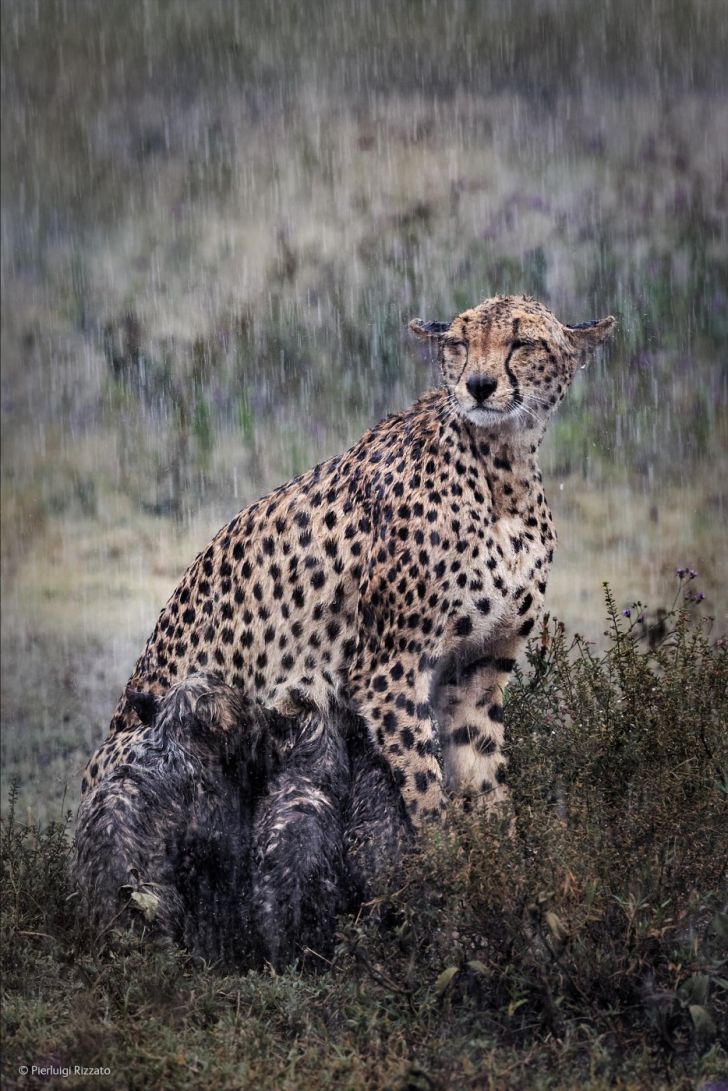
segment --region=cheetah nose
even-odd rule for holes
[[[467,389],[477,403],[483,403],[495,390],[497,385],[497,381],[482,375],[472,375],[466,382]]]

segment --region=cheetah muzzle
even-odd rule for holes
[[[453,791],[490,806],[505,799],[503,696],[508,677],[542,607],[556,539],[536,457],[550,415],[564,395],[579,364],[613,331],[613,317],[577,326],[562,325],[544,305],[525,297],[494,297],[444,323],[412,322],[413,331],[437,345],[443,384],[363,435],[347,452],[322,463],[239,512],[194,561],[165,605],[129,682],[135,690],[160,695],[193,671],[209,670],[273,712],[291,714],[309,708],[326,717],[336,707],[360,716],[389,766],[415,826],[444,807],[443,774],[434,743],[432,717],[439,723],[446,785]],[[147,730],[126,695],[120,699],[107,738],[86,769],[83,792],[121,763],[133,763],[137,743]]]

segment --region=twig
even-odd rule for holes
[[[724,777],[724,771],[717,763],[714,755],[707,742],[705,735],[705,730],[703,726],[701,726],[699,736],[702,744],[707,756],[720,780]]]
[[[361,908],[368,908],[376,906],[385,902],[394,900],[402,894],[408,887],[412,885],[415,880],[414,877],[405,883],[401,888],[394,892],[378,896],[366,902],[362,903]]]
[[[367,957],[356,944],[351,948],[351,952],[358,961],[362,963],[371,976],[377,983],[406,998],[411,1011],[414,1013],[414,1008],[411,990],[395,982],[384,972],[376,969]],[[345,942],[347,938],[343,933],[338,933],[337,938]]]
[[[132,898],[130,897],[126,904],[122,906],[120,910],[114,915],[104,928],[100,931],[99,936],[100,937],[106,934],[110,930],[112,926],[132,904]]]

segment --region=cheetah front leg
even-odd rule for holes
[[[428,819],[440,817],[444,809],[444,799],[441,768],[435,753],[430,701],[431,672],[420,668],[418,659],[407,657],[382,663],[376,655],[370,655],[362,664],[352,682],[352,694],[357,712],[367,723],[371,736],[384,756],[392,772],[394,781],[399,787],[411,820],[417,829]]]
[[[509,799],[505,784],[506,760],[503,750],[504,741],[503,706],[505,689],[514,666],[518,643],[510,642],[498,645],[471,662],[454,663],[439,676],[434,687],[434,704],[442,737],[446,781],[449,788],[475,805],[492,807]]]

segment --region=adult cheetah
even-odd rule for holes
[[[269,708],[287,716],[316,709],[324,716],[337,704],[361,716],[386,757],[415,825],[443,810],[443,779],[433,740],[432,711],[440,727],[447,786],[486,805],[504,800],[503,692],[517,655],[541,611],[555,537],[536,456],[551,412],[564,395],[580,362],[612,333],[614,318],[565,327],[544,305],[524,296],[497,296],[465,311],[448,323],[411,321],[412,331],[437,343],[443,384],[366,433],[352,448],[285,484],[239,513],[192,563],[162,611],[129,683],[135,689],[160,695],[190,672],[208,668]],[[107,738],[84,772],[83,792],[121,762],[133,762],[135,742],[145,729],[126,696],[121,696]]]

